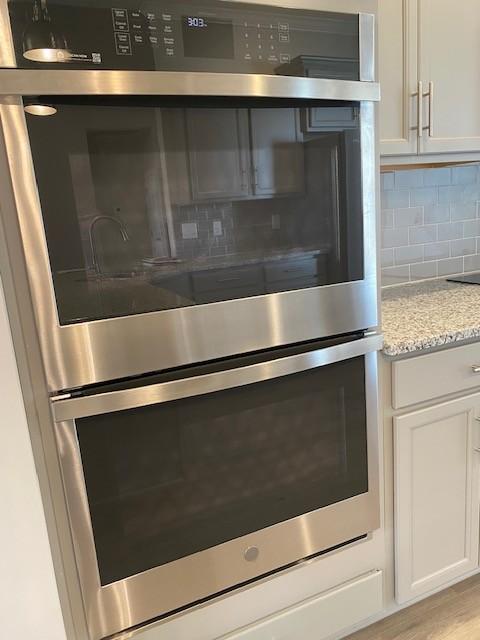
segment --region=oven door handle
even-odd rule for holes
[[[0,86],[2,95],[51,95],[122,96],[164,95],[169,96],[203,96],[280,98],[373,101],[380,101],[380,84],[370,81],[357,81],[275,75],[197,72],[79,70],[60,70],[44,69],[40,70],[8,69],[0,69]]]
[[[376,334],[361,339],[307,352],[232,369],[141,387],[98,394],[90,396],[58,400],[53,402],[53,412],[55,421],[60,422],[163,403],[212,393],[261,382],[313,369],[360,356],[380,350],[383,344],[383,336]]]

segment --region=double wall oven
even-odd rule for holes
[[[0,0],[1,140],[9,171],[1,183],[13,204],[4,224],[18,223],[45,372],[84,607],[91,640],[96,640],[177,611],[368,534],[379,526],[376,356],[379,348],[376,261],[375,103],[380,93],[374,78],[374,15],[291,9],[223,1],[124,0],[120,7],[104,0]]]

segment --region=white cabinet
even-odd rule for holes
[[[479,559],[479,469],[480,425],[476,419],[480,414],[480,393],[451,401],[394,418],[394,477],[396,600],[401,603],[427,593],[477,568]]]
[[[382,0],[379,4],[379,54],[382,97],[380,116],[381,154],[390,155],[462,154],[467,159],[476,159],[480,153],[480,5],[479,0],[462,0],[461,4],[446,0]],[[418,100],[418,88],[421,84],[422,97]]]
[[[381,153],[386,155],[417,154],[416,110],[417,102],[413,96],[417,88],[417,25],[416,0],[380,0],[379,7],[379,75],[381,87],[380,126]]]
[[[420,153],[463,152],[480,151],[480,3],[476,0],[463,0],[459,3],[451,0],[418,0],[419,40],[419,75],[426,89],[429,82],[433,84],[433,93],[430,97],[431,111],[425,122],[430,126],[420,140]]]

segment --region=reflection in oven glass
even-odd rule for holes
[[[255,104],[235,107],[195,107],[187,103],[176,107],[162,106],[160,99],[149,107],[135,103],[112,106],[56,104],[57,113],[49,118],[27,117],[61,325],[250,297],[363,279],[363,236],[358,105],[326,106],[322,103],[284,107]]]

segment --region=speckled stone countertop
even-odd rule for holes
[[[383,332],[385,337],[383,352],[389,356],[398,356],[446,345],[476,338],[480,339],[480,285],[472,285],[447,282],[439,279],[384,289],[382,295]]]

